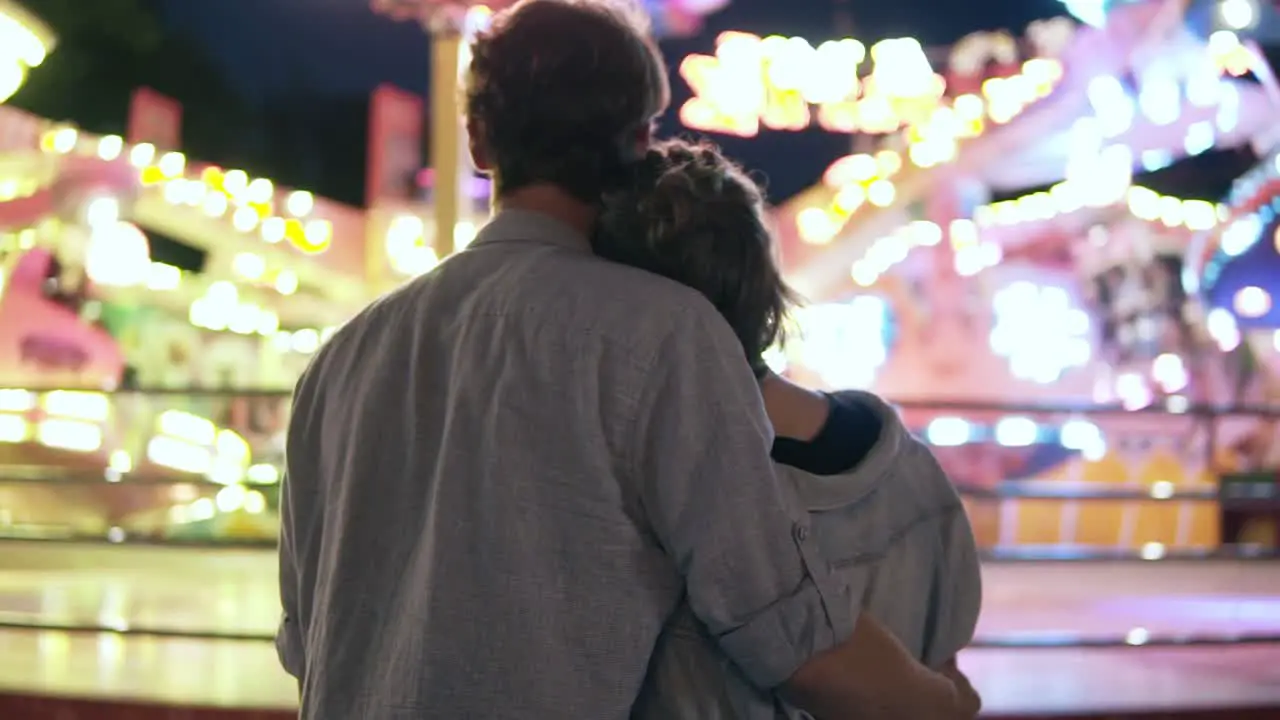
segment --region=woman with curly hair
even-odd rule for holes
[[[780,339],[793,296],[777,269],[760,187],[712,146],[676,141],[658,145],[648,153],[629,186],[608,196],[593,242],[597,255],[666,276],[703,294],[728,322],[761,383],[766,411],[776,434],[771,453],[781,479],[794,485],[811,514],[813,532],[822,551],[852,591],[846,602],[884,623],[917,659],[968,686],[955,664],[956,653],[971,641],[981,603],[980,572],[974,539],[958,494],[927,448],[906,430],[896,412],[878,396],[858,391],[823,393],[803,388],[770,372],[762,357]],[[676,614],[660,641],[634,717],[674,720],[774,717],[776,700],[751,688],[721,660],[703,625],[685,608]]]

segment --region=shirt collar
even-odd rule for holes
[[[524,242],[536,244],[549,244],[587,252],[591,251],[590,240],[574,228],[548,215],[530,210],[504,209],[495,214],[485,226],[480,230],[472,244],[473,246],[488,243]]]

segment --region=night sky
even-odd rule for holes
[[[373,15],[366,0],[221,0],[217,2],[166,0],[169,24],[198,38],[248,97],[261,102],[281,93],[302,91],[337,96],[364,95],[380,82],[390,82],[410,90],[424,91],[429,77],[427,40],[420,30],[411,24],[397,24]],[[716,34],[731,29],[767,34],[801,35],[814,43],[849,33],[869,44],[884,37],[914,36],[926,45],[945,45],[971,32],[1004,28],[1019,31],[1032,20],[1064,13],[1058,0],[902,0],[850,3],[839,0],[733,0],[727,9],[709,18],[706,30],[699,37],[663,44],[670,64],[674,67],[684,55],[694,52],[712,53]],[[772,199],[779,201],[814,182],[828,163],[848,150],[849,138],[816,130],[802,133],[767,132],[748,141],[716,137],[732,155],[769,176]],[[677,106],[689,93],[682,80],[672,76]],[[670,113],[663,130],[668,133],[680,131]]]

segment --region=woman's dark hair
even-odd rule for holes
[[[597,202],[603,191],[620,186],[627,176],[626,168],[637,159],[636,145],[668,103],[670,91],[665,65],[657,48],[647,33],[647,17],[631,3],[607,0],[526,0],[499,14],[475,42],[465,84],[465,110],[478,142],[492,163],[498,195],[536,183],[553,183],[585,202]]]
[[[764,197],[758,184],[711,145],[672,141],[653,146],[634,174],[632,183],[625,189],[607,195],[593,243],[597,255],[671,278],[702,293],[728,321],[758,377],[767,372],[762,353],[782,339],[784,318],[795,297],[782,278],[774,258],[772,237],[764,221]]]

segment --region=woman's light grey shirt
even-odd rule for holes
[[[971,641],[981,606],[980,568],[974,538],[958,494],[929,449],[907,431],[896,411],[873,394],[847,391],[841,395],[871,406],[883,420],[880,439],[862,463],[846,474],[820,477],[778,464],[779,477],[793,483],[811,513],[812,526],[819,548],[853,593],[848,599],[854,612],[868,612],[887,626],[914,655],[935,668],[948,660]],[[707,637],[694,615],[682,606],[661,637],[633,717],[645,720],[772,720],[779,717],[805,718],[804,714],[783,705],[769,693],[756,690]]]

